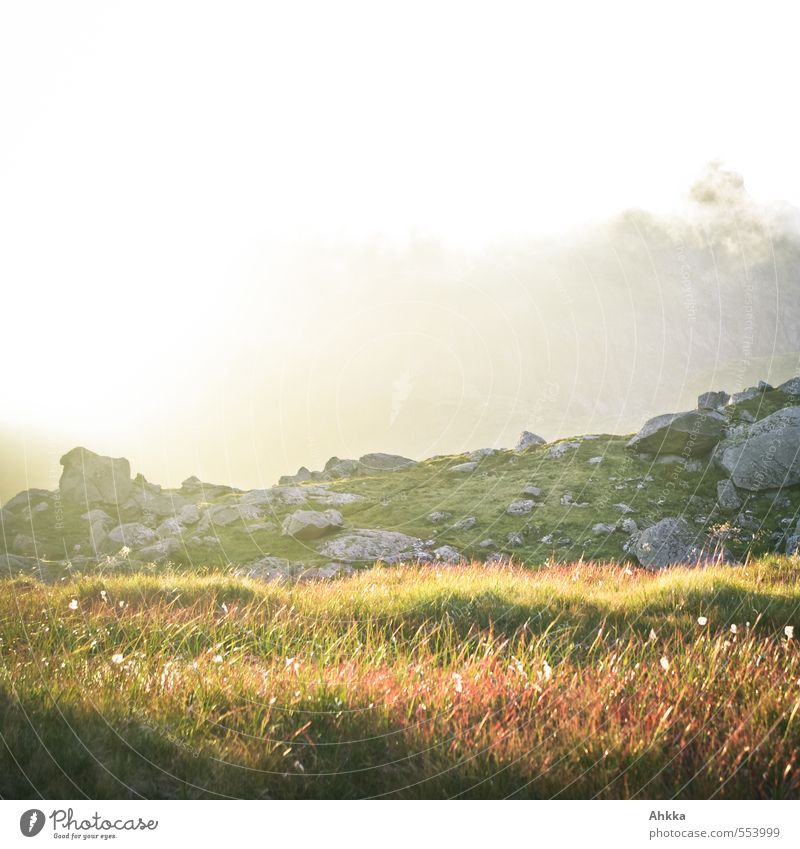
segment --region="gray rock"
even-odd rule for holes
[[[156,541],[157,537],[155,531],[141,523],[133,522],[120,525],[111,530],[108,536],[109,540],[121,546],[126,546],[130,548],[138,548],[147,545]]]
[[[297,578],[306,568],[303,564],[272,556],[265,556],[236,570],[236,574],[242,577],[247,577],[269,582]]]
[[[2,554],[0,557],[0,574],[15,574],[20,571],[30,569],[31,563],[29,558],[17,556],[10,554]]]
[[[634,552],[641,565],[652,570],[659,570],[672,565],[694,565],[701,562],[725,561],[727,554],[724,550],[717,551],[709,538],[702,531],[692,528],[684,518],[666,518],[638,533],[633,546]]]
[[[598,465],[602,463],[604,458],[601,456],[596,456],[591,458],[586,462],[590,465]]]
[[[535,498],[541,497],[543,493],[542,489],[540,487],[530,484],[524,487],[522,491],[523,495],[531,496]]]
[[[308,568],[301,572],[297,578],[301,581],[310,581],[329,580],[336,578],[352,575],[354,571],[352,567],[347,564],[331,562],[321,566]]]
[[[544,455],[547,459],[558,459],[564,456],[568,451],[580,447],[580,443],[576,441],[567,441],[558,443],[548,448]]]
[[[491,548],[493,549],[497,547],[496,543],[492,538],[488,538],[479,542],[478,545],[481,548]]]
[[[633,519],[629,518],[624,518],[620,523],[620,527],[623,532],[632,535],[638,531],[638,525]]]
[[[7,501],[3,506],[3,510],[9,513],[15,513],[20,510],[29,508],[33,503],[42,499],[49,500],[53,498],[53,493],[46,490],[34,488],[19,493]]]
[[[396,471],[404,469],[410,466],[416,465],[416,461],[397,455],[382,453],[370,453],[359,458],[359,464],[363,473],[368,474],[372,474],[377,472]]]
[[[474,450],[468,453],[467,457],[470,462],[479,462],[486,457],[491,456],[497,453],[497,449],[491,448],[483,448]]]
[[[321,512],[306,510],[296,511],[285,518],[282,525],[282,534],[302,541],[313,540],[337,531],[343,527],[344,521],[341,513],[332,509]]]
[[[183,506],[175,517],[181,525],[192,525],[197,523],[200,519],[200,512],[198,507],[193,504],[187,504]]]
[[[698,410],[720,410],[724,408],[730,400],[730,395],[724,391],[709,391],[698,396],[697,405]]]
[[[632,513],[636,511],[631,507],[624,503],[620,502],[613,505],[619,509],[623,514]]]
[[[146,562],[162,562],[170,558],[180,552],[183,548],[181,541],[174,538],[168,537],[138,550],[137,554],[137,558]]]
[[[515,453],[520,453],[533,446],[538,445],[545,444],[545,440],[536,434],[528,431],[523,431],[520,436],[517,444],[514,449]]]
[[[466,562],[466,558],[456,549],[451,546],[445,545],[435,549],[433,553],[435,560],[444,562],[453,565],[464,563]]]
[[[510,532],[507,537],[507,545],[514,547],[520,547],[524,545],[524,538],[520,533],[516,532]]]
[[[428,515],[427,519],[432,523],[437,524],[448,520],[452,518],[452,513],[445,511],[434,511]]]
[[[791,396],[800,396],[800,377],[794,377],[781,384],[777,387],[778,391]]]
[[[742,506],[742,502],[732,481],[728,479],[722,479],[717,484],[717,502],[721,510],[728,512],[736,512],[740,510]]]
[[[312,480],[312,474],[308,468],[301,466],[296,474],[292,475],[284,475],[279,478],[279,485],[293,485]]]
[[[463,531],[470,530],[477,525],[477,519],[474,517],[466,517],[453,524],[452,529],[458,531]]]
[[[339,535],[324,543],[319,550],[324,556],[334,560],[348,563],[359,562],[373,563],[379,561],[386,563],[394,563],[406,560],[415,560],[429,557],[429,553],[426,549],[422,540],[399,532],[373,529],[356,529]]]
[[[114,458],[102,456],[78,446],[62,456],[60,460],[63,469],[59,484],[60,494],[65,503],[85,505],[90,508],[97,504],[122,504],[129,498],[133,490],[129,460],[122,458]]]
[[[613,533],[616,529],[616,525],[609,523],[595,523],[592,528],[592,533],[595,535],[609,535]]]
[[[733,405],[750,400],[761,394],[761,390],[757,387],[750,387],[740,392],[732,394],[729,404]]]
[[[337,457],[331,457],[325,465],[324,470],[332,479],[336,479],[358,475],[361,469],[358,461],[354,459],[340,459]]]
[[[746,427],[743,433],[740,428],[720,444],[714,456],[716,461],[726,470],[737,487],[751,491],[782,488],[800,483],[800,405],[782,409]]]
[[[449,467],[448,471],[452,472],[461,473],[468,473],[472,472],[476,469],[478,465],[478,461],[471,461],[463,463],[454,465]]]
[[[148,513],[163,518],[175,515],[186,502],[186,497],[176,492],[165,492],[161,486],[149,483],[142,475],[137,475],[128,498],[122,507],[126,509],[136,509],[143,513]]]
[[[161,539],[165,539],[175,537],[179,537],[184,533],[185,529],[176,517],[171,517],[162,522],[157,528],[156,531],[158,535]]]
[[[512,502],[506,509],[506,514],[511,515],[523,515],[531,512],[536,505],[536,501],[529,499],[523,499]]]
[[[713,411],[691,411],[682,413],[661,415],[648,420],[637,434],[627,443],[628,447],[637,451],[656,456],[663,455],[680,455],[685,457],[705,454],[712,450],[725,434],[726,419],[723,415]]]

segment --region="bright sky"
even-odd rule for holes
[[[99,2],[4,3],[0,15],[0,274],[3,301],[4,393],[0,424],[48,430],[56,426],[87,440],[162,414],[179,391],[191,395],[211,383],[237,338],[248,293],[258,286],[273,308],[263,318],[263,333],[286,332],[285,282],[268,270],[286,246],[318,236],[357,242],[375,234],[435,236],[459,247],[476,247],[515,234],[556,231],[633,205],[663,210],[674,206],[706,162],[717,158],[744,174],[753,197],[799,202],[796,40],[798,29],[789,4],[674,3],[307,3]],[[308,296],[327,283],[323,276],[310,282]]]

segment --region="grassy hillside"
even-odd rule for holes
[[[68,576],[50,584],[22,577],[4,579],[0,598],[0,794],[4,797],[336,797],[407,797],[798,798],[800,786],[800,652],[785,628],[800,625],[800,589],[796,559],[770,557],[739,567],[676,569],[657,575],[634,568],[583,562],[534,570],[478,564],[461,567],[378,567],[338,581],[307,584],[266,584],[211,570]]]

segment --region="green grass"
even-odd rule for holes
[[[157,797],[356,798],[360,797],[797,798],[800,793],[800,651],[784,628],[800,624],[798,560],[770,556],[739,567],[671,570],[659,576],[622,565],[584,562],[541,567],[376,567],[339,581],[298,584],[263,584],[214,569],[61,576],[47,583],[26,577],[6,578],[0,596],[0,793],[4,797]]]

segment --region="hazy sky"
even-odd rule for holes
[[[736,381],[795,369],[797,342],[779,314],[798,299],[797,278],[775,258],[774,236],[793,260],[800,194],[800,125],[796,113],[796,27],[790,4],[638,3],[115,3],[4,3],[0,15],[0,254],[4,351],[0,496],[29,483],[51,485],[58,455],[76,443],[128,458],[151,479],[173,484],[192,473],[252,486],[327,458],[384,449],[419,456],[509,440],[523,424],[553,437],[593,425],[624,428],[659,403],[677,403],[719,374]],[[695,294],[719,304],[711,348],[696,348],[688,360],[647,324],[670,313],[656,293],[685,291],[680,251],[687,250]],[[762,270],[755,297],[762,307],[759,362],[749,364],[729,341],[743,288],[725,289],[726,279],[756,265]],[[686,195],[712,160],[744,175],[748,196],[737,190],[702,211]],[[770,221],[756,248],[743,242],[740,221]],[[620,379],[616,363],[629,363],[634,350],[641,371]],[[644,208],[654,215],[648,226],[620,212]],[[648,374],[664,390],[642,396]],[[686,326],[700,318],[685,296]]]

